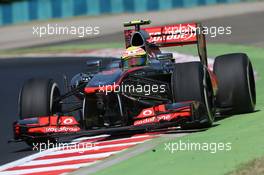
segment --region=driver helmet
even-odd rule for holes
[[[131,46],[133,47],[128,47],[123,54],[121,58],[122,60],[123,66],[124,68],[128,68],[140,66],[145,66],[147,63],[147,54],[145,50],[140,47]]]

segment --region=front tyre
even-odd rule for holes
[[[182,125],[182,128],[189,129],[202,128],[206,128],[211,126],[214,120],[215,115],[214,104],[214,99],[213,90],[209,73],[207,69],[199,62],[189,62],[187,63],[183,63],[175,64],[175,68],[172,77],[172,89],[174,102],[179,102],[190,101],[190,100],[199,102],[205,106],[205,115],[199,115],[197,121],[191,121],[191,123]]]
[[[29,80],[24,84],[24,85],[20,92],[19,99],[19,115],[21,119],[36,117],[43,116],[49,116],[55,113],[60,112],[61,112],[61,106],[59,102],[54,102],[55,99],[60,96],[60,92],[57,83],[56,83],[51,79],[38,78],[34,78]]]

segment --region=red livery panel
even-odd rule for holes
[[[188,23],[184,24],[178,24],[162,26],[152,27],[146,28],[142,28],[142,30],[146,31],[149,35],[150,36],[148,40],[147,41],[151,43],[155,43],[156,45],[164,47],[182,45],[193,44],[197,42],[197,36],[196,38],[197,30],[197,24],[195,23]],[[126,41],[130,41],[131,35],[135,30],[125,30],[124,32]],[[126,42],[126,46],[128,47],[130,43]]]

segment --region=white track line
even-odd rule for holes
[[[47,164],[58,163],[66,161],[78,160],[87,159],[97,159],[109,157],[109,156],[117,153],[121,151],[113,151],[115,152],[100,153],[96,154],[92,154],[86,155],[76,156],[61,158],[46,159],[42,160],[35,160],[31,161],[19,166],[20,167],[26,166],[41,165]]]
[[[116,141],[128,140],[127,141],[127,143],[133,143],[134,138],[135,139],[142,138],[146,138],[146,140],[137,142],[137,143],[141,143],[147,141],[147,140],[152,138],[152,136],[148,135],[139,135],[141,136],[137,136],[125,138],[117,139],[102,141],[92,143],[90,142],[82,142],[82,144],[84,144],[86,143],[90,145],[86,145],[87,147],[85,148],[85,145],[80,145],[82,146],[72,149],[67,149],[67,147],[63,147],[53,152],[46,154],[48,155],[52,155],[66,153],[70,153],[83,151],[90,150],[95,150],[109,147],[105,145],[99,146],[95,146],[98,144],[110,143]],[[113,146],[121,146],[123,145],[114,144],[110,144]]]
[[[37,158],[42,157],[47,154],[56,150],[58,149],[56,148],[52,149],[50,149],[45,151],[36,153],[20,159],[9,163],[5,164],[1,166],[0,167],[0,172],[6,169],[10,169],[9,168],[24,164],[25,163]],[[94,136],[90,137],[86,137],[86,139],[90,139],[88,138],[93,139],[94,137]],[[96,136],[97,138],[101,136],[106,136],[104,135],[98,135],[100,136]]]
[[[41,157],[50,152],[55,151],[51,149],[50,150],[42,151],[44,152],[39,152],[35,154],[28,156],[18,160],[5,164],[0,167],[0,172],[6,169],[7,169],[23,164],[39,157]]]
[[[111,136],[109,135],[106,134],[102,135],[88,137],[84,137],[78,138],[73,140],[72,142],[79,142],[85,140],[93,139],[100,138],[105,138]]]
[[[41,172],[53,171],[57,170],[70,169],[77,169],[84,166],[88,166],[93,164],[96,162],[91,162],[93,163],[85,163],[70,165],[54,166],[50,167],[36,168],[30,169],[18,170],[14,170],[2,172],[0,172],[0,175],[19,175],[31,173],[36,173],[40,172],[41,175]]]
[[[63,150],[49,153],[41,157],[43,157],[53,155],[57,155],[71,153],[83,153],[85,151],[99,150],[105,148],[112,148],[126,146],[131,146],[148,141],[146,140],[144,141],[134,142],[128,143],[112,144],[108,145],[98,146],[86,148],[75,149]]]
[[[130,140],[131,138],[131,140],[139,138],[147,138],[145,137],[149,138],[147,137],[151,138],[159,135],[152,136],[150,135],[137,135],[139,136],[135,136],[124,138],[116,139],[103,141],[97,142],[100,143],[107,143],[115,141]],[[95,143],[96,145],[96,142]]]

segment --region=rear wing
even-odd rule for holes
[[[180,24],[161,26],[145,28],[141,28],[141,30],[143,30],[147,32],[149,36],[150,37],[146,40],[150,43],[152,43],[160,47],[177,46],[182,45],[193,44],[197,43],[197,31],[199,27],[197,23],[188,23],[184,24]],[[132,33],[136,30],[132,29],[129,29],[131,30],[125,30],[124,32],[127,48],[130,44],[130,41]]]
[[[183,24],[179,24],[160,26],[144,28],[139,29],[139,28],[124,30],[124,34],[125,38],[126,48],[131,46],[131,39],[133,35],[133,33],[138,32],[147,33],[147,35],[145,39],[146,43],[146,44],[155,45],[159,47],[163,47],[180,46],[192,44],[197,44],[199,57],[203,63],[207,65],[207,59],[206,46],[205,37],[202,33],[203,28],[200,23],[185,23]],[[134,24],[132,24],[126,26],[131,26]]]

